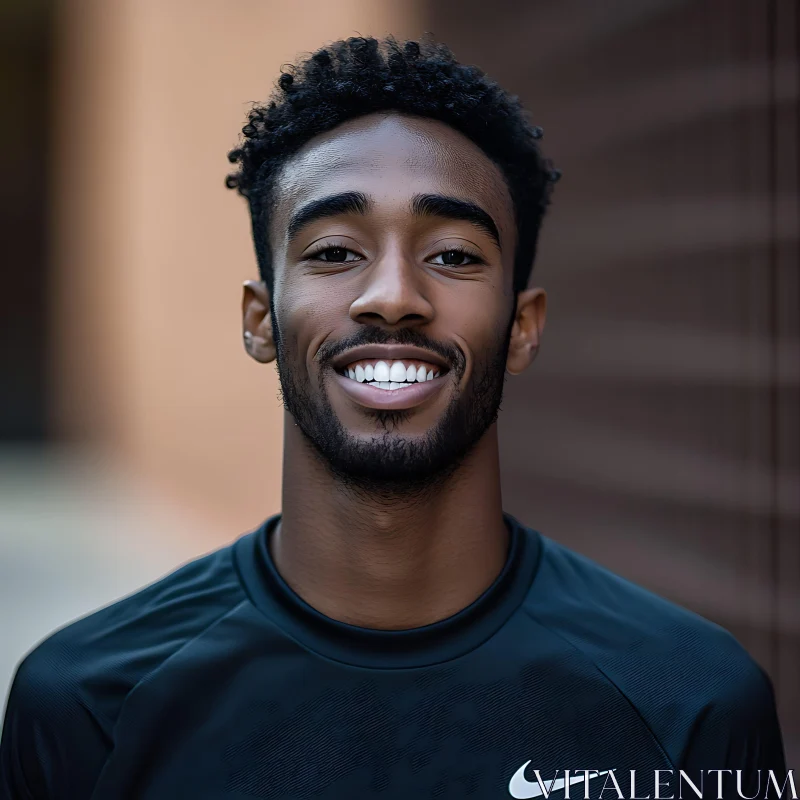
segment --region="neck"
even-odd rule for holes
[[[272,536],[272,556],[282,577],[301,598],[328,617],[360,627],[393,630],[421,627],[453,615],[473,602],[490,586],[502,569],[507,556],[508,536],[502,517],[499,459],[496,425],[492,426],[454,474],[421,498],[417,497],[374,498],[342,485],[322,464],[311,446],[289,418],[285,430],[281,523]]]

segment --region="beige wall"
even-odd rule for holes
[[[226,540],[279,508],[282,413],[274,367],[258,367],[244,355],[241,345],[239,306],[242,280],[256,275],[244,200],[224,188],[228,150],[235,145],[250,102],[265,100],[283,64],[329,40],[355,34],[415,36],[422,32],[417,4],[410,0],[315,0],[287,3],[263,0],[64,0],[61,7],[57,100],[55,244],[57,278],[53,306],[56,355],[53,370],[59,402],[57,426],[67,438],[96,443],[160,491],[220,526],[220,537]]]

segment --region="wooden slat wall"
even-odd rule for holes
[[[602,1],[427,0],[430,30],[464,61],[477,63],[520,96],[545,131],[544,146],[564,172],[542,240],[534,281],[550,290],[549,323],[540,358],[528,375],[509,381],[501,419],[506,508],[545,533],[730,629],[772,676],[777,689],[790,766],[800,766],[800,483],[798,288],[798,4],[792,0],[606,0]]]

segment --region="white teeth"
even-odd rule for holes
[[[399,361],[395,361],[390,368],[389,380],[393,382],[405,382],[407,371],[405,365]]]
[[[412,364],[407,366],[405,362],[395,361],[391,365],[386,361],[379,361],[375,364],[358,364],[354,367],[346,367],[343,372],[351,379],[361,382],[368,382],[381,388],[400,388],[416,382],[422,382],[432,380],[438,373],[438,369],[429,369],[421,365],[417,368]]]
[[[374,380],[380,382],[386,382],[390,381],[390,372],[389,365],[384,361],[379,361],[374,368]]]

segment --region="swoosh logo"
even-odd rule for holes
[[[528,781],[525,776],[525,771],[532,761],[527,761],[515,772],[509,783],[508,790],[511,796],[517,800],[526,800],[542,796],[548,797],[553,792],[565,788],[566,782],[564,777],[552,779],[549,783],[539,776],[539,770],[535,770],[537,782]],[[583,773],[569,777],[569,785],[584,782],[586,777]],[[589,772],[588,776],[589,780],[605,775],[609,770],[598,772]]]

